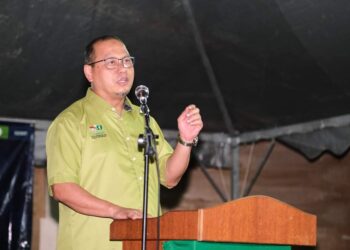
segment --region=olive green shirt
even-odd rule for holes
[[[97,95],[89,88],[86,96],[73,104],[61,113],[53,122],[48,131],[46,142],[48,181],[49,186],[58,183],[76,183],[95,196],[121,206],[133,208],[142,209],[143,199],[144,158],[143,151],[139,150],[137,142],[139,134],[143,134],[145,125],[144,117],[139,108],[126,99],[123,112],[120,116],[114,108]],[[109,242],[109,227],[112,219],[84,215],[77,213],[60,202],[59,207],[59,217],[58,250],[102,250],[121,249],[120,242]],[[152,117],[149,123],[155,135],[159,135],[157,147],[160,169],[161,184],[165,183],[165,166],[168,158],[174,151],[166,141],[159,127]],[[155,162],[151,162],[149,169],[149,197],[148,214],[157,216],[158,186],[158,180]],[[52,196],[51,188],[49,189]]]

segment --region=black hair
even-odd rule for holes
[[[115,40],[119,41],[124,44],[124,43],[118,36],[112,35],[105,35],[98,37],[89,42],[87,46],[85,47],[84,58],[84,63],[87,64],[91,63],[93,59],[92,57],[93,57],[94,50],[94,46],[97,42],[109,40]]]

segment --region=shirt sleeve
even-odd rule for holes
[[[166,165],[168,158],[172,155],[173,151],[173,149],[169,143],[166,140],[159,126],[156,121],[152,118],[151,121],[151,126],[153,129],[155,134],[159,135],[157,147],[159,166],[160,180],[162,185],[166,185],[166,177],[165,175],[166,171]]]
[[[50,196],[52,194],[51,185],[58,183],[63,183],[67,182],[79,184],[79,170],[81,163],[81,148],[79,136],[80,136],[78,127],[78,123],[66,118],[60,117],[55,120],[51,125],[48,130],[46,141],[47,165],[47,171]]]

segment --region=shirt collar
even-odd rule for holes
[[[89,87],[86,95],[87,99],[95,105],[96,105],[97,108],[101,110],[105,109],[110,110],[114,110],[114,107],[112,106],[108,103],[102,98],[92,91],[91,87]],[[125,100],[123,109],[128,112],[132,111],[133,109],[132,104],[128,97],[126,97]]]

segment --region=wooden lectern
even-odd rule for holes
[[[210,208],[201,209],[192,211],[176,211],[168,212],[160,217],[160,241],[177,240],[189,240],[219,242],[229,242],[263,244],[292,245],[316,246],[316,216],[302,211],[287,204],[273,198],[265,196],[249,196],[232,201]],[[110,228],[110,240],[114,240],[123,241],[123,250],[130,250],[141,249],[142,231],[142,219],[137,220],[116,220],[111,223]],[[147,236],[147,249],[155,249],[157,234],[157,218],[149,218],[147,224],[148,229]]]

